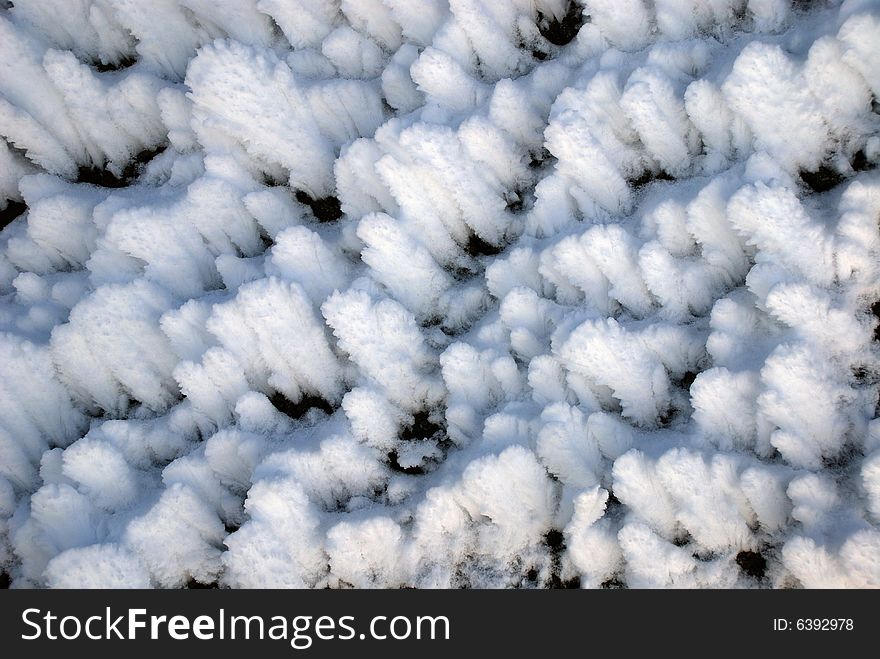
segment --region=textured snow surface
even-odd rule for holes
[[[880,587],[880,331],[880,2],[872,0],[278,0],[14,0],[0,3],[0,571],[13,587],[177,587],[200,584],[240,587]]]

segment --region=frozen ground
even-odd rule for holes
[[[452,587],[880,587],[880,452],[878,319],[880,312],[880,3],[869,0],[256,0],[14,0],[0,3],[0,383],[0,570],[11,586]]]

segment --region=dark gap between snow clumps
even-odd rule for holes
[[[736,561],[742,571],[749,576],[761,580],[765,575],[767,562],[762,554],[751,551],[742,551],[736,555]]]
[[[821,193],[832,189],[847,179],[846,175],[826,164],[822,164],[816,169],[811,171],[803,170],[798,173],[802,181],[814,192]],[[867,159],[866,152],[862,149],[852,155],[850,165],[855,172],[861,172],[873,169],[876,165]]]
[[[854,170],[858,172],[867,171],[873,168],[874,165],[868,159],[864,150],[862,149],[855,153],[852,159],[851,164]]]
[[[612,491],[608,491],[608,498],[606,502],[606,511],[610,511],[622,505],[620,501]]]
[[[517,192],[512,192],[507,198],[507,202],[506,207],[509,212],[514,213],[522,211],[524,207],[524,200],[523,195]]]
[[[444,428],[430,420],[428,411],[423,410],[416,413],[412,424],[404,428],[400,435],[401,440],[412,440],[429,439],[433,438],[438,434],[444,432]]]
[[[127,164],[120,177],[107,170],[94,167],[80,166],[76,183],[84,183],[107,188],[121,188],[130,185],[141,173],[146,164],[166,150],[167,146],[161,145],[151,149],[146,149],[137,154],[132,161]]]
[[[697,376],[697,373],[689,371],[682,376],[681,381],[681,387],[686,390],[689,390],[691,386],[694,382]]]
[[[693,539],[689,533],[685,531],[684,533],[677,536],[673,538],[671,542],[675,546],[680,547],[684,547],[691,543]]]
[[[91,62],[91,67],[100,73],[113,72],[123,70],[131,67],[137,63],[137,57],[125,56],[115,62],[103,62],[99,60]]]
[[[435,439],[442,443],[445,438],[445,427],[431,420],[428,410],[422,410],[413,414],[413,422],[401,430],[399,437],[400,441],[413,442]],[[398,451],[393,449],[386,454],[389,468],[393,471],[410,475],[421,475],[427,472],[425,467],[416,465],[405,467],[400,464]]]
[[[648,169],[637,178],[629,180],[629,184],[636,188],[646,185],[654,180],[665,181],[675,181],[674,177],[663,170],[656,172],[649,170]]]
[[[0,211],[0,230],[1,230],[8,225],[27,210],[27,207],[25,203],[16,201],[8,200],[6,208]]]
[[[475,233],[471,233],[465,248],[468,255],[473,257],[482,256],[494,256],[500,253],[503,248],[495,246],[483,239]]]
[[[296,191],[295,196],[297,201],[310,207],[315,218],[320,222],[332,222],[338,220],[342,215],[341,205],[338,198],[331,196],[315,199],[303,191]]]
[[[842,182],[845,178],[841,173],[826,165],[822,165],[814,171],[809,171],[803,170],[799,172],[800,179],[814,192],[821,193],[832,189]]]
[[[847,442],[837,455],[832,457],[822,457],[822,464],[826,470],[836,472],[842,472],[848,469],[855,458],[861,455],[860,451],[853,446],[852,442]]]
[[[542,148],[540,152],[532,155],[528,165],[530,169],[541,169],[548,160],[554,161],[556,160],[546,148]]]
[[[424,467],[416,465],[414,466],[405,467],[400,464],[398,452],[395,448],[387,453],[388,465],[392,471],[409,475],[421,475],[425,473]]]
[[[548,54],[538,50],[532,50],[532,55],[536,60],[541,61],[545,61],[549,56]]]
[[[280,392],[276,392],[269,399],[272,405],[280,412],[292,418],[296,419],[301,417],[312,408],[316,408],[324,412],[329,415],[333,413],[333,408],[330,403],[323,398],[318,396],[306,395],[297,403],[292,402]]]
[[[871,307],[871,311],[875,318],[880,322],[880,300],[875,301]],[[880,323],[874,328],[874,341],[880,341]]]
[[[580,587],[580,577],[576,576],[567,580],[563,580],[560,575],[561,569],[561,558],[566,548],[563,533],[557,529],[551,529],[543,536],[544,543],[548,548],[550,552],[551,564],[551,572],[546,584],[549,589],[576,589]],[[537,575],[529,580],[534,581]]]
[[[672,422],[675,417],[677,410],[671,406],[658,417],[658,423],[660,427],[668,427]]]
[[[197,581],[194,579],[190,579],[185,586],[186,589],[218,589],[219,587],[217,583],[213,582],[209,584],[205,584]]]
[[[567,12],[561,21],[554,18],[547,18],[539,12],[538,17],[538,27],[541,35],[554,45],[561,46],[568,44],[575,38],[579,30],[588,19],[579,3],[570,1]]]

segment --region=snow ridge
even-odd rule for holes
[[[0,569],[15,587],[180,587],[197,583],[236,587],[880,587],[880,455],[878,313],[880,288],[880,2],[866,0],[791,3],[784,0],[251,0],[219,3],[200,0],[17,0],[0,6],[0,365]]]

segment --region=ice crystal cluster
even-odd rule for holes
[[[878,323],[880,282],[880,3],[868,0],[62,0],[0,1],[0,458],[0,569],[13,587],[554,587],[880,587],[880,452]]]

